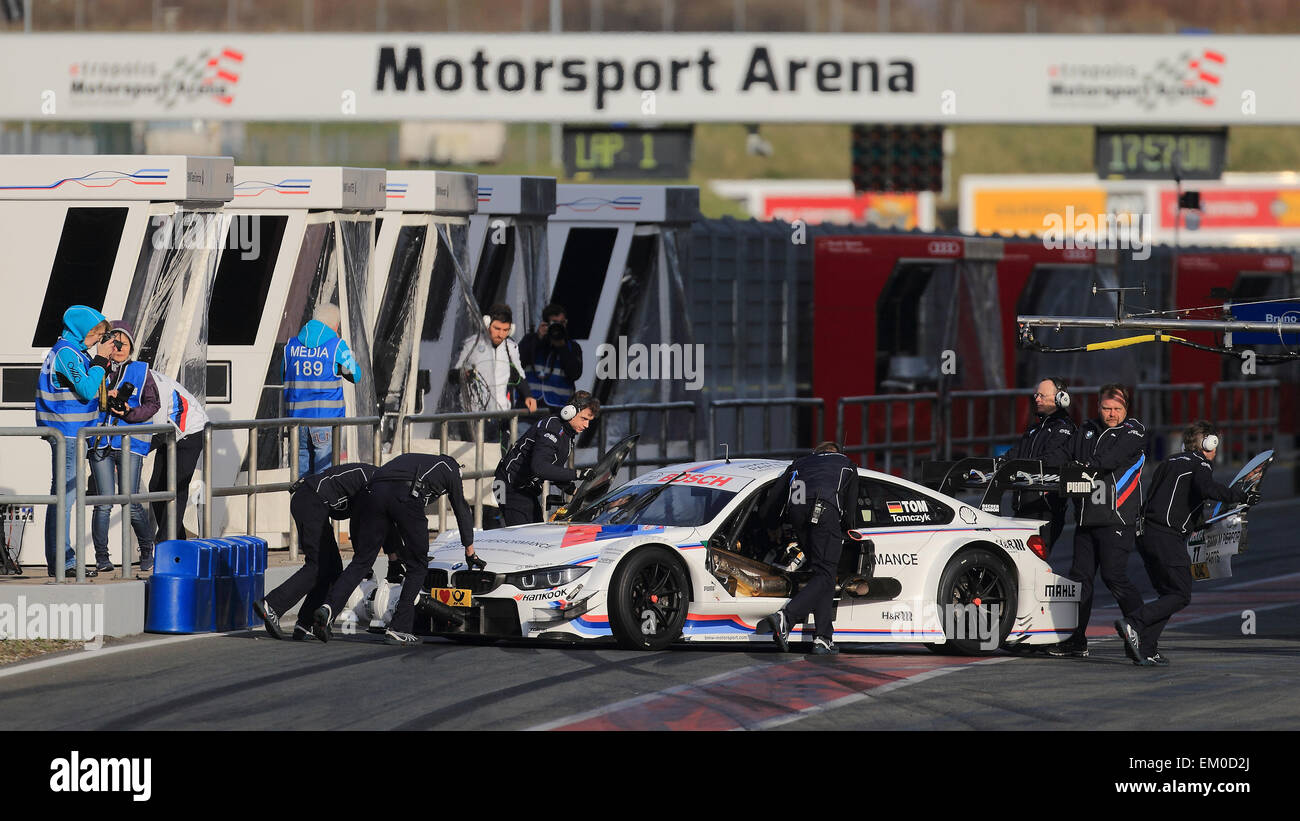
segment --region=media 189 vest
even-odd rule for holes
[[[284,374],[283,398],[287,415],[296,418],[336,418],[345,416],[343,379],[334,372],[335,352],[342,339],[336,336],[318,347],[308,347],[296,336],[286,344],[284,351]]]

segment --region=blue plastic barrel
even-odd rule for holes
[[[235,629],[234,605],[237,599],[235,587],[235,561],[231,544],[226,538],[199,540],[212,548],[213,555],[214,597],[214,628],[218,633]],[[246,627],[246,621],[239,627]]]
[[[215,599],[213,550],[211,546],[196,541],[180,540],[167,540],[157,544],[155,550],[155,570],[147,583],[145,631],[161,633],[186,633],[209,632],[214,629],[214,603]]]

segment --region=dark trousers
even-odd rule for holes
[[[368,491],[362,491],[354,501],[357,506],[352,519],[352,539],[355,556],[331,587],[324,603],[337,615],[352,592],[368,574],[385,543],[391,526],[401,539],[389,539],[390,545],[396,543],[398,555],[405,568],[405,574],[394,615],[388,627],[397,632],[410,632],[413,626],[415,600],[422,588],[427,575],[429,538],[427,521],[423,505],[409,494],[409,482],[381,482],[373,483]]]
[[[310,624],[312,614],[324,601],[331,586],[340,575],[343,568],[327,505],[316,492],[307,487],[302,487],[292,495],[290,510],[298,530],[300,547],[304,557],[304,565],[287,580],[265,597],[274,613],[282,615],[303,599],[298,621],[305,626]]]
[[[1128,618],[1142,606],[1141,594],[1127,576],[1127,564],[1134,545],[1134,530],[1132,526],[1081,526],[1076,528],[1073,547],[1074,553],[1068,577],[1081,584],[1081,597],[1078,614],[1079,625],[1068,641],[1081,643],[1086,641],[1086,629],[1090,619],[1093,603],[1095,578],[1099,569],[1103,581],[1118,603],[1124,616]]]
[[[836,584],[836,573],[843,546],[844,533],[839,529],[837,516],[831,515],[832,522],[823,521],[816,525],[807,524],[800,528],[800,545],[806,553],[813,576],[783,609],[791,625],[801,623],[811,613],[814,617],[816,635],[829,641],[833,638],[833,603]]]
[[[1140,649],[1146,657],[1156,652],[1160,636],[1170,617],[1187,606],[1191,599],[1192,578],[1185,540],[1182,534],[1147,522],[1143,536],[1138,538],[1137,547],[1158,598],[1141,606],[1129,618],[1140,637]]]
[[[176,466],[177,474],[176,497],[176,538],[185,539],[182,523],[188,500],[188,488],[202,452],[203,436],[200,432],[181,438],[176,444]],[[165,489],[167,479],[165,445],[165,436],[154,435],[153,446],[155,454],[154,465],[148,487],[150,492],[157,492]],[[171,539],[171,532],[164,527],[168,502],[158,501],[150,505],[157,529],[157,540]]]
[[[1050,526],[1049,540],[1046,546],[1049,556],[1053,546],[1059,539],[1064,527],[1066,508],[1067,504],[1065,499],[1058,497],[1051,497],[1041,495],[1036,499],[1015,506],[1014,515],[1018,518],[1036,519],[1049,522]]]
[[[522,524],[538,523],[543,521],[543,516],[540,498],[540,491],[536,491],[531,494],[508,486],[505,489],[504,499],[499,506],[500,512],[506,526]]]

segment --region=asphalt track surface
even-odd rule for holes
[[[1160,646],[1173,662],[1164,668],[1134,668],[1110,628],[1117,610],[1101,582],[1091,627],[1092,653],[1086,660],[1012,656],[966,659],[935,655],[919,645],[867,645],[830,657],[779,653],[765,644],[728,649],[684,646],[652,654],[597,646],[561,647],[515,642],[476,647],[432,639],[415,648],[391,648],[369,633],[328,642],[278,642],[257,631],[195,637],[145,637],[93,652],[79,652],[0,668],[0,730],[314,729],[417,730],[777,729],[824,730],[1297,729],[1300,719],[1295,697],[1300,681],[1300,499],[1261,504],[1251,515],[1248,552],[1234,559],[1234,578],[1195,584],[1192,606],[1174,618]],[[1069,559],[1069,529],[1051,564],[1064,571]],[[1149,599],[1152,593],[1136,556],[1130,571]],[[1252,611],[1254,634],[1244,633],[1246,611]]]

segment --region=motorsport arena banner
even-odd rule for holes
[[[672,123],[717,122],[1045,123],[1174,125],[1300,124],[1300,36],[819,35],[742,33],[450,34],[30,34],[0,34],[0,119],[20,120],[460,120]]]

